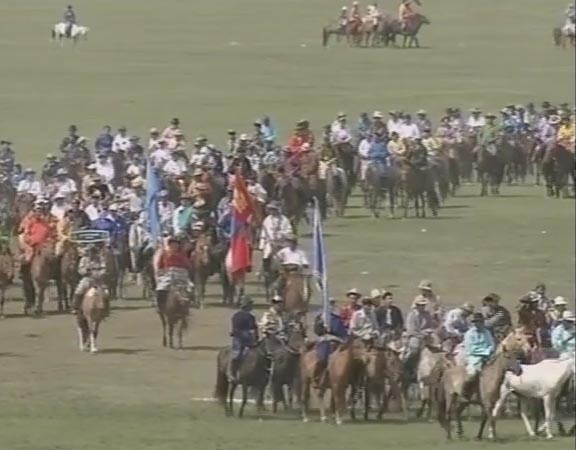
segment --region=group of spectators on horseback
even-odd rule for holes
[[[366,5],[365,14],[362,14],[361,8],[358,1],[354,1],[351,7],[345,6],[341,6],[339,21],[340,26],[344,28],[349,24],[359,24],[366,21],[376,24],[381,17],[383,13],[379,11],[377,3],[370,4]],[[419,0],[401,0],[398,10],[398,19],[404,28],[417,12],[417,7],[421,7]]]

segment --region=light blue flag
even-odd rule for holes
[[[325,326],[329,329],[329,316],[330,312],[327,279],[327,273],[325,249],[321,215],[317,199],[316,198],[314,204],[313,237],[313,271],[312,275],[321,294],[322,304],[322,315]]]
[[[146,195],[146,201],[145,205],[148,221],[149,230],[152,243],[154,246],[161,237],[161,228],[158,207],[158,194],[161,189],[161,181],[159,176],[151,161],[148,161],[146,175],[146,184],[147,188]]]

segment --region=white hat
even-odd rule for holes
[[[418,289],[431,291],[432,289],[432,284],[430,280],[423,280],[419,282]]]
[[[371,298],[374,299],[378,298],[382,296],[382,291],[376,288],[371,290],[370,295]]]
[[[361,293],[355,288],[353,288],[346,292],[346,296],[354,295],[360,297],[361,295]]]
[[[346,6],[342,6],[341,10],[344,11],[348,10],[348,7]]]
[[[461,307],[461,309],[470,313],[473,313],[475,308],[473,307],[475,306],[469,303],[464,303]]]
[[[119,209],[117,204],[114,203],[110,205],[109,208],[110,211],[118,211],[118,209]]]
[[[68,173],[68,171],[64,168],[59,168],[56,173],[56,175],[67,175]]]
[[[241,134],[239,138],[240,141],[247,141],[249,140],[249,136],[246,134]]]
[[[97,169],[97,165],[94,163],[90,164],[87,167],[88,170],[95,170]]]
[[[553,302],[554,306],[565,305],[567,305],[567,303],[563,296],[558,296],[554,298]]]
[[[204,228],[204,222],[198,221],[192,225],[192,230],[195,231],[202,231]]]
[[[383,116],[382,112],[378,111],[375,111],[372,116],[374,118],[383,118]]]
[[[338,119],[342,118],[346,118],[347,117],[346,113],[343,112],[339,112],[337,116]]]
[[[56,193],[53,198],[54,200],[61,199],[65,199],[66,197],[63,193],[59,191],[59,192]]]
[[[428,303],[428,301],[424,296],[420,295],[419,295],[414,298],[413,305],[427,305]]]
[[[140,187],[144,185],[144,179],[141,177],[135,177],[131,182],[131,186],[134,187]]]
[[[576,321],[576,317],[573,311],[564,311],[562,315],[562,320],[574,322]]]
[[[149,133],[152,134],[159,133],[159,130],[157,128],[153,127],[149,129]]]

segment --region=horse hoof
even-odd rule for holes
[[[342,419],[338,418],[339,419],[336,419],[335,423],[337,426],[341,426],[343,424]]]
[[[321,416],[320,418],[320,422],[322,423],[326,423],[327,421],[327,417],[325,416]],[[307,417],[306,420],[308,421]]]
[[[89,350],[91,351],[90,352],[93,354],[98,352],[98,349],[97,348],[93,348]]]
[[[309,418],[307,417],[303,417],[302,420],[303,423],[309,423]]]

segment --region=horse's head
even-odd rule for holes
[[[289,322],[288,321],[287,328],[287,344],[289,348],[299,352],[303,347],[306,341],[306,330],[302,320],[297,317]]]
[[[423,25],[430,25],[431,23],[431,22],[425,15],[421,14],[416,14],[415,16],[415,20],[418,24]]]
[[[517,328],[512,331],[501,341],[500,345],[500,349],[504,352],[514,355],[524,357],[529,354],[532,348],[530,341],[530,336],[524,328]]]
[[[197,238],[194,251],[195,259],[197,263],[203,266],[210,264],[210,257],[211,241],[210,237],[207,233],[203,233]]]

